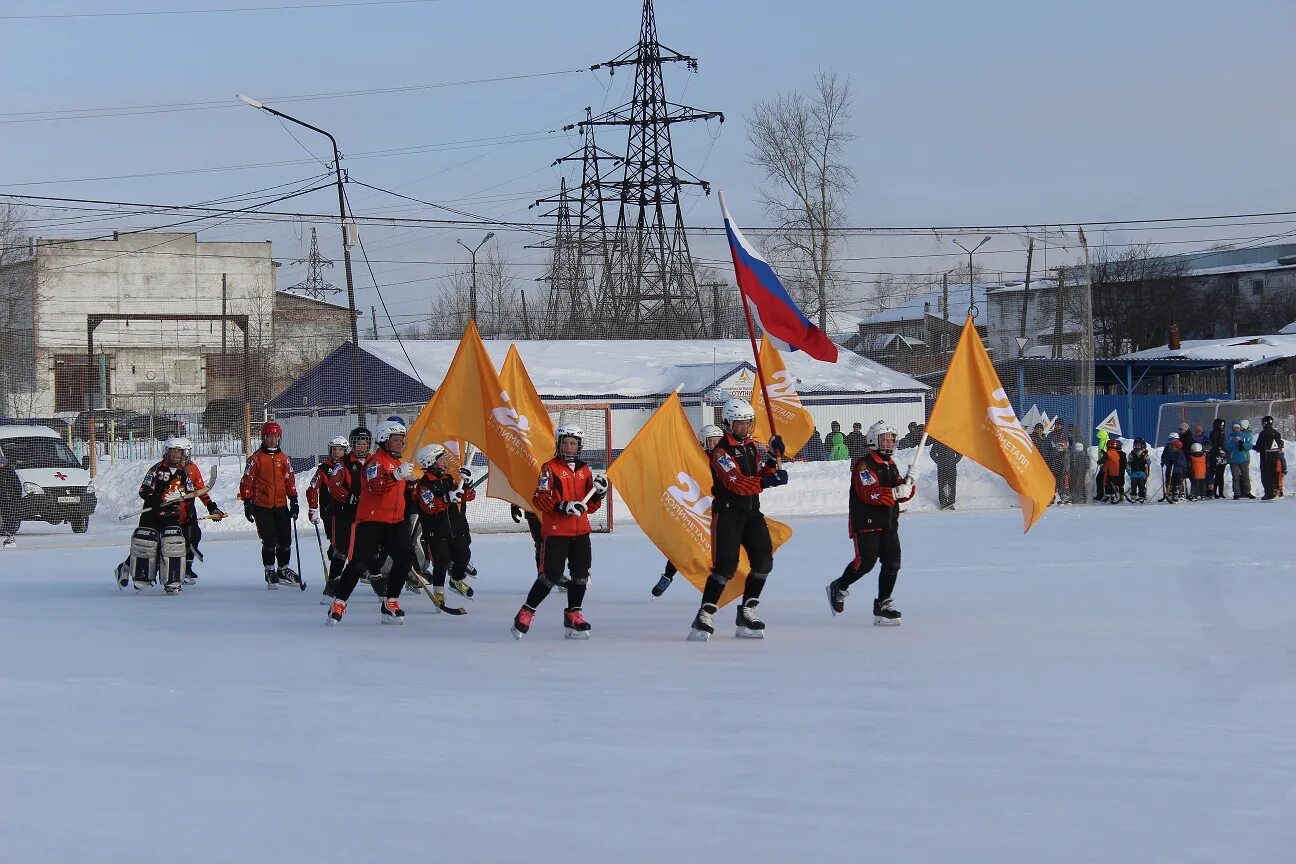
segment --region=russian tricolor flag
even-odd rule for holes
[[[783,350],[800,350],[820,361],[836,362],[838,358],[838,347],[801,312],[784,288],[771,267],[746,240],[732,219],[725,204],[724,195],[720,192],[719,197],[739,288],[756,323]]]

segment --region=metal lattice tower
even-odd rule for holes
[[[554,250],[550,271],[541,280],[549,283],[549,297],[543,329],[547,338],[586,338],[591,335],[593,302],[598,293],[596,281],[607,272],[608,237],[604,218],[603,163],[620,164],[620,158],[597,146],[592,125],[583,127],[582,147],[554,161],[553,166],[580,160],[582,168],[579,198],[574,203],[564,176],[558,198],[539,199],[536,204],[555,203],[557,208],[543,216],[557,218],[553,241],[540,246]],[[577,210],[574,229],[572,222],[573,202]],[[592,118],[591,108],[586,107],[586,121]],[[573,124],[563,128],[568,132],[578,124]]]
[[[600,126],[626,126],[629,132],[621,179],[598,182],[599,187],[615,194],[619,214],[607,249],[607,266],[600,282],[598,305],[604,336],[624,338],[655,338],[705,335],[701,302],[679,203],[681,187],[696,185],[709,194],[709,184],[675,165],[670,131],[673,124],[724,117],[721,112],[705,112],[667,101],[662,72],[664,64],[683,62],[690,71],[697,72],[697,60],[665,47],[658,41],[653,0],[644,0],[639,44],[613,59],[593,66],[592,70],[607,68],[612,75],[621,66],[635,66],[635,88],[630,102],[577,125],[586,128]]]
[[[588,273],[585,267],[578,241],[572,225],[571,204],[566,178],[562,178],[555,210],[543,215],[556,218],[554,238],[550,246],[552,253],[551,265],[546,275],[540,281],[548,282],[548,296],[541,327],[542,339],[565,339],[582,338],[589,335],[592,315],[592,301]]]
[[[317,300],[324,300],[326,295],[340,293],[341,290],[324,279],[322,272],[325,267],[332,267],[334,262],[323,257],[319,250],[318,245],[316,228],[312,227],[310,251],[307,258],[293,260],[294,264],[307,264],[307,278],[301,282],[286,289],[286,291],[310,297]]]

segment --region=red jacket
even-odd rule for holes
[[[321,499],[320,490],[328,491],[328,479],[334,468],[341,464],[328,457],[320,462],[312,476],[306,492],[308,507],[312,509],[320,509],[322,499],[326,508],[332,503],[332,495]]]
[[[591,531],[588,515],[600,509],[603,499],[598,496],[592,497],[588,503],[588,513],[574,516],[556,512],[559,502],[583,500],[593,487],[593,473],[587,464],[577,458],[572,463],[556,456],[543,466],[532,500],[540,515],[542,537],[571,537],[589,535]]]
[[[263,447],[254,452],[247,460],[244,474],[240,482],[238,498],[244,501],[252,500],[258,507],[275,508],[287,507],[288,500],[297,498],[295,479],[289,459],[279,448],[271,452]]]
[[[406,481],[397,478],[394,474],[402,462],[380,447],[365,462],[362,477],[355,521],[361,522],[395,524],[405,519]]]

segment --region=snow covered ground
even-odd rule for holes
[[[307,593],[263,590],[255,540],[234,528],[211,536],[200,582],[177,597],[118,592],[110,577],[129,530],[103,520],[85,537],[46,526],[25,526],[17,549],[0,552],[0,860],[53,862],[361,862],[365,861],[564,862],[750,861],[755,862],[1291,862],[1296,843],[1296,581],[1290,550],[1293,498],[1276,501],[1076,508],[1052,513],[1024,539],[1012,510],[911,515],[904,520],[905,563],[896,597],[905,626],[875,629],[867,610],[871,579],[859,584],[842,618],[829,615],[822,588],[849,556],[841,518],[798,517],[766,592],[767,640],[735,641],[728,625],[707,645],[683,640],[698,594],[680,579],[660,601],[649,602],[660,556],[633,526],[595,539],[595,576],[586,606],[595,637],[585,644],[561,639],[559,595],[542,605],[531,636],[514,643],[507,629],[530,580],[529,543],[505,534],[475,542],[478,596],[465,617],[436,616],[425,598],[406,596],[407,626],[386,628],[362,585],[341,627],[324,627],[317,552],[304,546]]]

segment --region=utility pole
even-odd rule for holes
[[[1033,259],[1033,237],[1028,242],[1028,247],[1020,317],[1019,332],[1019,338],[1025,340],[1026,333]],[[1023,356],[1025,342],[1020,342],[1019,357]]]
[[[227,340],[226,321],[225,317],[227,314],[227,274],[222,273],[221,306],[221,313],[222,317],[221,324],[222,331],[221,336],[221,352],[222,362],[224,362],[227,350]]]
[[[378,332],[378,320],[376,316],[376,311],[375,307],[371,305],[372,338],[375,340],[379,339]]]
[[[484,244],[494,237],[494,232],[488,232],[484,238],[474,247],[469,247],[460,240],[455,241],[470,253],[471,259],[470,313],[470,320],[475,323],[477,322],[478,305],[477,300],[477,283],[476,254]]]
[[[942,274],[942,314],[945,321],[949,322],[949,304],[948,281],[948,272]]]
[[[531,334],[529,322],[529,316],[526,301],[525,289],[520,289],[521,296],[522,314],[525,340],[531,340]]]
[[[1054,344],[1052,354],[1052,359],[1061,359],[1062,355],[1063,311],[1065,294],[1064,287],[1064,268],[1059,267],[1057,277],[1058,281],[1055,308],[1054,335]]]

